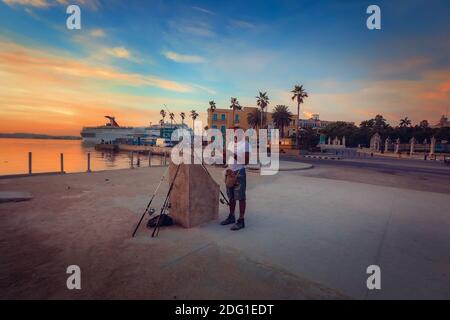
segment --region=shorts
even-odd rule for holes
[[[230,188],[226,188],[227,194],[229,200],[246,200],[246,172],[245,168],[243,168],[238,171],[238,175],[237,179],[238,183],[236,186]]]

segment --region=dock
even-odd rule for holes
[[[171,152],[172,148],[168,147],[162,147],[146,145],[135,145],[127,144],[123,143],[113,144],[100,143],[95,145],[95,150],[100,150],[116,152],[133,152],[145,154],[159,155],[164,156],[164,155],[169,156]]]

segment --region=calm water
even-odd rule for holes
[[[79,140],[51,140],[29,139],[0,139],[0,175],[28,173],[28,152],[32,152],[32,156],[33,162],[32,167],[33,173],[57,171],[60,171],[60,154],[64,153],[64,171],[69,172],[85,172],[87,169],[87,153],[91,153],[91,170],[95,171],[116,169],[129,168],[131,164],[131,155],[127,153],[116,153],[96,151],[92,145],[85,145]],[[149,166],[149,161],[148,156],[140,155],[139,159],[135,154],[134,159],[134,165],[137,166],[139,161],[139,165],[144,166]],[[158,165],[161,163],[160,157],[152,156],[152,165]]]

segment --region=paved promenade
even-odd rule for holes
[[[31,201],[0,204],[0,298],[69,298],[256,299],[332,299],[427,298],[450,299],[450,217],[449,212],[450,194],[437,193],[304,176],[304,171],[283,171],[274,176],[248,175],[248,207],[247,228],[238,232],[232,232],[214,222],[192,229],[173,227],[161,229],[159,238],[152,239],[148,230],[143,226],[135,239],[131,238],[132,230],[165,168],[138,169],[0,180],[0,191],[29,192],[33,197]],[[369,292],[366,287],[366,267],[372,264],[380,265],[382,273],[382,291]],[[82,291],[66,290],[66,267],[73,264],[80,265],[82,272]],[[210,169],[217,181],[221,180],[221,169]],[[226,217],[226,206],[221,206],[220,218]],[[162,194],[154,204],[157,209],[162,203]],[[168,188],[165,184],[161,194]]]

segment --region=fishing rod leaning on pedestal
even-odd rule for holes
[[[161,222],[161,218],[163,215],[167,215],[166,212],[167,206],[168,208],[169,199],[171,192],[172,192],[176,177],[177,177],[181,164],[178,164],[177,167],[175,174],[169,187],[169,189],[161,209],[160,215],[159,215],[155,226],[152,233],[152,237],[157,236],[159,233],[160,226]]]
[[[150,216],[154,213],[154,209],[151,209],[150,208],[151,205],[151,204],[155,197],[166,175],[169,170],[169,165],[165,170],[160,180],[158,185],[154,191],[153,195],[152,195],[150,200],[138,223],[136,226],[132,235],[132,237],[134,237],[141,224],[144,217],[146,213],[149,212]],[[150,212],[149,211],[149,209],[150,209]]]

